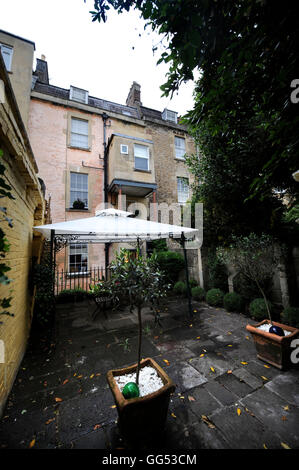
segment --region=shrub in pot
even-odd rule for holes
[[[192,297],[196,300],[201,301],[203,301],[205,298],[205,291],[202,287],[198,286],[191,288]]]
[[[85,209],[85,204],[82,200],[78,198],[78,199],[73,202],[73,209],[81,209],[81,210]]]
[[[243,308],[244,302],[242,296],[235,292],[225,293],[223,300],[223,305],[226,310],[230,312],[241,312]]]
[[[165,283],[165,277],[157,265],[156,253],[149,258],[143,258],[138,247],[136,259],[129,256],[127,250],[122,250],[111,265],[112,283],[118,295],[128,295],[131,307],[137,309],[138,321],[138,344],[137,363],[128,367],[108,371],[107,380],[115,401],[119,417],[118,422],[120,430],[126,442],[134,440],[147,439],[154,434],[158,434],[163,431],[169,403],[170,395],[175,390],[175,385],[159,365],[151,358],[141,361],[142,333],[142,309],[145,304],[149,303],[157,313],[159,306],[159,300],[166,296],[167,291],[170,286]],[[139,380],[140,369],[148,365],[153,367],[163,382],[163,386],[158,390],[143,397],[138,396]],[[132,373],[136,373],[136,384],[137,395],[130,398],[124,396],[117,384],[115,377]]]
[[[213,288],[208,291],[206,295],[206,300],[209,305],[216,307],[220,307],[223,305],[223,301],[224,293],[221,289],[215,288]]]
[[[290,342],[293,338],[299,334],[299,330],[291,329],[286,325],[280,324],[272,321],[271,314],[271,305],[267,298],[263,285],[267,279],[272,279],[275,270],[279,269],[279,265],[283,254],[283,249],[278,249],[273,238],[265,234],[259,235],[252,233],[248,236],[238,237],[233,237],[233,242],[228,249],[219,249],[219,254],[226,263],[231,263],[237,272],[241,273],[244,277],[255,283],[261,294],[263,301],[259,300],[255,300],[250,304],[251,314],[256,318],[263,314],[269,318],[256,325],[247,325],[246,329],[251,332],[256,346],[258,358],[268,362],[281,369],[289,366],[291,353]],[[286,332],[292,332],[286,336]],[[265,326],[268,331],[264,331]]]

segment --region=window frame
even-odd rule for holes
[[[178,203],[181,204],[186,204],[186,203],[190,196],[190,189],[189,178],[185,177],[177,176],[177,195]],[[183,180],[186,180],[188,184],[188,196],[183,201],[180,197],[180,195],[186,193],[182,191],[179,191],[179,182]]]
[[[141,171],[149,172],[150,170],[150,157],[149,148],[148,146],[137,143],[134,143],[134,170]],[[147,161],[147,169],[141,168],[137,168],[136,165],[136,157]],[[142,147],[146,149],[147,156],[146,157],[138,155],[136,155],[136,147]]]
[[[3,43],[0,43],[0,48],[2,56],[7,72],[11,72],[12,60],[14,49],[13,47]],[[2,48],[5,48],[9,50],[10,51],[9,58],[9,67],[7,64],[2,51]]]
[[[180,160],[185,161],[186,147],[186,141],[185,137],[180,136],[176,135],[174,137],[175,156],[176,159]],[[177,139],[184,142],[184,153],[182,156],[178,156],[177,153],[177,151],[182,149],[183,147],[179,147],[176,145]]]
[[[89,206],[89,187],[88,174],[86,173],[77,172],[73,171],[70,171],[70,184],[69,188],[70,204],[69,203],[70,209],[73,209],[73,202],[79,198],[78,196],[74,199],[72,198],[72,194],[73,192],[80,193],[84,193],[88,196],[87,197],[83,199],[80,198],[85,205],[84,209],[81,210],[88,210]],[[83,177],[86,177],[87,181],[87,190],[74,188],[76,189],[72,189],[72,175],[79,175]],[[85,203],[85,200],[87,200],[87,203]]]
[[[128,155],[129,151],[129,148],[127,144],[120,144],[120,153],[124,155]],[[123,148],[126,147],[126,151],[123,151]]]
[[[88,91],[74,86],[70,86],[70,91],[69,96],[70,100],[72,100],[80,103],[87,104],[88,104],[89,91],[88,93]],[[75,97],[74,96],[74,92],[76,92],[76,90],[80,91],[85,93],[84,101]]]
[[[81,275],[85,275],[88,274],[88,270],[89,264],[88,266],[89,259],[88,244],[86,243],[72,243],[69,245],[68,256],[68,274],[71,276]],[[82,271],[82,265],[83,261],[77,262],[77,260],[76,259],[74,263],[71,263],[71,256],[81,256],[82,258],[82,255],[86,255],[86,269]],[[74,249],[74,247],[79,247],[80,249],[79,253],[75,252],[76,253],[71,253],[71,249]],[[74,271],[71,270],[71,266],[74,265],[76,269],[76,267],[80,264],[80,270],[75,269]],[[86,253],[85,253],[81,251],[83,247],[86,247]]]
[[[89,142],[89,120],[81,118],[82,117],[72,116],[70,118],[70,147],[77,148],[84,150],[88,150],[90,149]],[[87,134],[80,133],[78,132],[74,132],[72,128],[74,120],[75,121],[81,121],[86,123],[87,127]],[[87,139],[87,144],[86,146],[82,146],[77,143],[74,143],[72,140],[73,135],[85,136]]]

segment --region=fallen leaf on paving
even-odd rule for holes
[[[207,352],[204,348],[203,351],[204,352],[206,353]]]
[[[90,377],[91,380],[95,375],[96,374],[91,374]]]
[[[282,416],[281,419],[283,421],[287,421],[287,417],[286,416]]]
[[[266,445],[267,444],[263,444],[263,448],[266,449],[268,449]]]
[[[283,407],[284,410],[289,411],[289,405],[287,405]]]
[[[245,411],[251,415],[251,416],[255,417],[254,413],[249,410],[249,409],[245,407]]]
[[[210,367],[211,371],[214,373],[215,373],[215,369],[212,367]]]
[[[186,398],[183,396],[178,397],[181,399],[182,399]]]
[[[244,337],[248,340],[250,339],[249,336]]]
[[[78,373],[74,373],[73,376],[75,377],[77,374]]]
[[[191,359],[189,359],[190,364],[191,363],[193,359],[192,357]]]
[[[34,438],[30,443],[29,445],[29,449],[30,448],[34,447],[36,441],[35,440]]]
[[[266,368],[270,368],[270,366],[266,365],[263,366]]]
[[[241,361],[241,364],[245,365],[249,364],[247,362],[243,361]]]
[[[229,344],[228,347],[232,347],[232,344]]]
[[[83,377],[83,376],[84,375],[80,375],[76,377],[79,379]]]
[[[188,396],[188,400],[191,401],[189,402],[196,401],[194,397],[192,396]]]
[[[158,339],[160,337],[158,336],[154,336],[154,339]]]
[[[176,418],[176,415],[173,413],[171,413],[171,416],[174,418]]]
[[[54,421],[55,419],[56,418],[52,418],[47,421],[44,423],[47,425]]]
[[[112,345],[108,344],[106,346],[107,348],[111,348],[109,347]]]
[[[96,430],[100,428],[101,426],[102,425],[98,424],[96,425],[95,425],[93,429]]]
[[[216,426],[206,417],[208,416],[202,415],[201,417],[202,419],[205,423],[206,425],[207,423],[208,427],[212,429],[216,428]]]
[[[227,332],[228,335],[232,335],[232,333],[231,332]]]
[[[204,357],[205,355],[206,354],[202,354],[198,357]]]
[[[56,397],[55,396],[55,401],[58,402],[62,402],[63,401],[62,398]]]
[[[200,336],[199,336],[195,339],[200,339]]]
[[[25,409],[23,410],[22,410],[21,414],[24,414],[28,411]]]
[[[102,374],[100,373],[96,373],[96,376],[100,376]]]
[[[292,449],[285,443],[281,442],[281,446],[285,449]]]
[[[193,324],[190,324],[189,326],[190,328],[193,327]]]
[[[230,374],[232,373],[232,370],[228,370],[227,373]]]
[[[239,408],[237,408],[237,413],[239,417],[241,413],[241,409]]]
[[[165,365],[170,365],[170,363],[167,359],[163,359],[163,361],[167,364]]]
[[[116,408],[116,405],[112,405],[113,406],[109,407],[113,409]]]
[[[65,379],[63,383],[61,384],[64,385],[69,381],[69,380],[70,379]]]
[[[268,378],[264,377],[266,376],[261,376],[261,377],[263,380],[268,381]]]
[[[194,313],[197,313],[197,310],[193,310]]]

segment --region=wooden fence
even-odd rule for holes
[[[55,295],[57,295],[64,290],[80,288],[87,291],[91,288],[89,287],[106,278],[105,273],[105,268],[101,267],[95,267],[85,272],[77,273],[73,273],[62,270],[55,270],[55,285],[54,289]],[[110,269],[107,270],[108,278],[110,278]]]

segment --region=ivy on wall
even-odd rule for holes
[[[1,227],[0,230],[0,284],[5,285],[9,284],[11,281],[7,275],[11,268],[5,263],[4,259],[10,248],[10,245],[8,240],[3,229]],[[11,192],[11,187],[6,183],[5,178],[5,167],[0,161],[0,199],[7,198],[11,199],[15,199]],[[9,312],[9,308],[11,307],[11,303],[12,297],[8,297],[0,298],[0,316],[5,315],[10,316],[14,316],[14,314]],[[9,227],[13,227],[12,219],[7,215],[7,207],[0,205],[0,221],[7,223]],[[3,151],[4,150],[0,149],[0,158],[3,159]],[[0,324],[4,322],[0,322]]]

